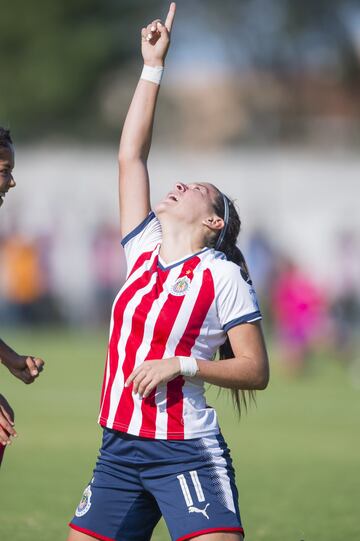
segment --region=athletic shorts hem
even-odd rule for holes
[[[243,528],[239,527],[219,527],[217,528],[211,528],[203,530],[196,531],[181,537],[177,538],[177,541],[184,541],[192,538],[192,537],[204,535],[209,533],[220,532],[236,532],[241,533],[244,537],[244,532]]]
[[[116,541],[115,539],[99,534],[84,528],[82,528],[70,522],[68,526],[75,530],[93,537],[101,541]]]
[[[184,436],[184,432],[171,432],[163,433],[163,435],[155,437],[154,435],[154,431],[150,431],[142,430],[141,435],[132,433],[128,431],[128,426],[123,425],[120,423],[113,422],[113,426],[107,426],[107,418],[100,417],[98,421],[101,427],[127,434],[137,437],[144,438],[151,440],[159,440],[163,441],[172,440],[188,440],[209,437],[218,435],[220,433],[220,429],[218,425],[214,428],[211,428],[210,430],[188,433]]]

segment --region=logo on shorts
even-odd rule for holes
[[[194,506],[190,506],[188,509],[189,513],[199,513],[203,514],[209,521],[209,517],[206,511],[207,507],[211,504],[209,502],[205,507],[204,509],[200,509]]]
[[[172,285],[171,291],[173,295],[180,296],[185,295],[185,294],[188,290],[190,286],[190,280],[187,276],[183,276],[183,277],[178,278],[173,286]]]
[[[88,485],[84,491],[80,502],[75,512],[76,517],[81,517],[87,513],[91,506],[91,498],[92,494],[90,485]]]

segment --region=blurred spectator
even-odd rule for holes
[[[335,268],[336,276],[334,280],[331,308],[332,319],[334,326],[334,334],[336,351],[342,360],[348,361],[352,361],[354,356],[359,336],[360,314],[360,251],[359,240],[352,231],[341,233],[337,240],[335,263]]]
[[[269,293],[272,289],[277,258],[277,254],[270,241],[265,231],[257,229],[252,232],[249,239],[246,250],[246,259],[250,274],[260,301],[261,310],[265,317],[268,324],[270,322],[266,316],[270,310],[269,301]]]
[[[278,341],[281,360],[289,373],[297,374],[304,370],[306,361],[326,336],[327,328],[327,304],[325,296],[309,275],[300,270],[289,258],[283,258],[273,286],[272,304],[275,329],[275,336]]]
[[[2,296],[4,317],[5,323],[28,324],[48,323],[58,319],[58,313],[51,289],[51,284],[49,260],[51,245],[51,238],[44,234],[37,238],[29,239],[19,233],[15,233],[3,240],[0,248]]]
[[[103,323],[108,321],[112,304],[117,293],[120,289],[125,279],[126,268],[120,241],[120,231],[112,225],[103,223],[99,225],[95,232],[92,244],[92,268],[95,284],[95,321],[98,323]]]

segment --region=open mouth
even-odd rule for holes
[[[178,197],[174,194],[173,193],[169,193],[167,197],[169,199],[176,202],[178,201]]]

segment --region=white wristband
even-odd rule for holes
[[[186,377],[194,377],[197,373],[199,370],[196,359],[192,357],[190,357],[178,356],[180,363],[180,374]]]
[[[164,69],[164,67],[162,66],[152,66],[144,65],[143,68],[140,78],[154,83],[160,85]]]

